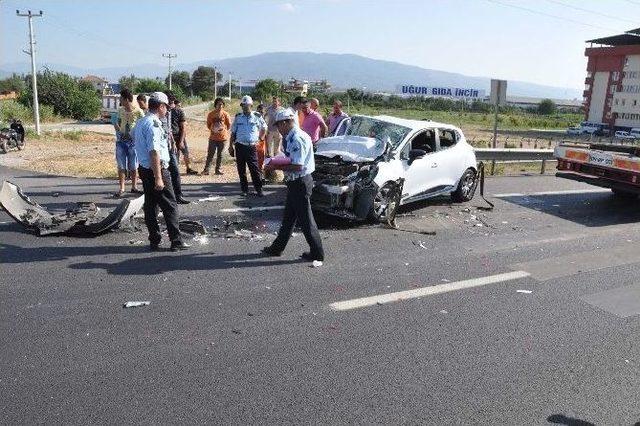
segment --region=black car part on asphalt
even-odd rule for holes
[[[75,207],[63,213],[53,214],[26,196],[18,186],[6,180],[0,190],[0,203],[5,211],[16,221],[39,236],[54,235],[64,235],[82,237],[92,237],[101,235],[119,226],[126,221],[131,221],[136,214],[140,211],[144,203],[144,196],[131,200],[124,200],[104,218],[97,214],[99,210],[94,203],[77,203]]]

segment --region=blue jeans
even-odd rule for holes
[[[138,168],[138,163],[136,154],[133,142],[116,141],[116,158],[117,166],[120,171],[134,171]]]

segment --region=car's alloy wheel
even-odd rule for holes
[[[452,194],[453,200],[457,202],[463,202],[470,201],[475,194],[478,182],[476,172],[472,169],[467,169],[460,179],[457,189]]]

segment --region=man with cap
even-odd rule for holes
[[[158,207],[162,210],[171,242],[171,251],[186,250],[190,246],[183,242],[178,226],[178,211],[170,173],[168,167],[170,159],[168,147],[168,134],[161,121],[167,114],[169,106],[168,97],[163,92],[154,92],[148,100],[149,113],[138,121],[134,129],[135,148],[139,163],[139,175],[143,185],[144,193],[144,211],[145,221],[149,234],[150,247],[152,251],[158,251],[161,238],[160,228],[157,219]]]
[[[310,137],[296,125],[295,118],[296,113],[290,109],[279,111],[276,117],[276,125],[283,138],[283,151],[288,160],[275,164],[273,159],[265,165],[265,172],[277,169],[284,170],[287,193],[281,227],[275,240],[271,245],[263,249],[263,253],[270,256],[280,256],[284,250],[291,236],[294,226],[298,223],[310,247],[310,251],[302,254],[302,258],[309,261],[324,261],[324,252],[318,229],[311,210],[310,199],[313,187],[312,173],[315,169],[313,146]]]
[[[262,186],[262,179],[261,172],[258,165],[257,150],[257,145],[260,140],[264,140],[267,126],[264,120],[260,114],[250,111],[254,100],[249,96],[243,96],[241,102],[242,112],[237,114],[232,125],[229,150],[229,154],[236,157],[237,168],[243,196],[248,195],[248,183],[246,173],[247,166],[249,169],[254,187],[258,196],[263,197]]]

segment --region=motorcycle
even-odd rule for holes
[[[19,121],[14,119],[11,124],[9,128],[4,128],[0,129],[0,151],[6,154],[10,148],[16,148],[21,151],[25,145],[25,131],[20,119]]]

